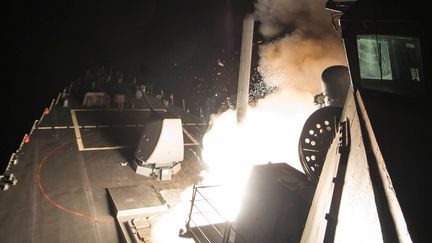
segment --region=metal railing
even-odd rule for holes
[[[42,121],[46,114],[45,108],[39,120],[35,120],[29,133],[24,135],[22,140],[18,148],[15,152],[11,154],[10,158],[4,170],[0,172],[0,190],[5,191],[9,189],[11,185],[15,185],[18,181],[14,174],[10,172],[13,166],[18,165],[20,155],[23,148],[25,144],[29,141],[30,137],[37,128]],[[61,92],[57,98],[52,100],[48,109],[49,114],[54,106],[58,104]],[[66,92],[67,88],[66,87],[62,93]]]
[[[233,225],[220,211],[215,203],[216,198],[212,198],[214,190],[223,190],[224,186],[220,185],[204,186],[198,186],[194,185],[193,190],[190,211],[188,220],[186,224],[187,234],[189,234],[196,242],[201,243],[205,242],[210,243],[218,242],[219,243],[233,243],[238,233]],[[216,196],[220,196],[222,194],[216,194]]]

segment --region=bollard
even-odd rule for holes
[[[68,106],[69,108],[69,100],[66,98],[63,103],[63,107],[67,108]]]

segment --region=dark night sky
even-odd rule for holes
[[[253,9],[252,0],[184,0],[180,1],[156,0],[141,0],[125,1],[119,0],[91,1],[78,0],[74,1],[13,1],[3,8],[6,17],[3,23],[3,31],[6,41],[5,50],[6,72],[3,76],[2,85],[2,103],[9,107],[6,118],[7,132],[1,150],[2,161],[7,160],[11,153],[15,151],[24,134],[29,132],[34,120],[39,118],[43,110],[63,88],[89,68],[93,68],[97,65],[103,65],[136,77],[140,81],[149,83],[180,96],[188,96],[198,82],[206,83],[217,92],[220,87],[231,87],[237,78],[237,69],[241,36],[241,27],[243,14]],[[218,58],[225,64],[223,68],[217,65]]]
[[[87,69],[102,65],[137,77],[138,81],[150,83],[181,98],[196,95],[197,84],[204,84],[209,87],[202,95],[214,98],[214,93],[226,88],[224,95],[231,95],[235,89],[238,72],[238,62],[243,14],[253,10],[253,0],[69,0],[43,0],[39,1],[21,0],[12,0],[2,5],[2,37],[4,50],[1,57],[3,61],[1,88],[1,102],[8,112],[0,117],[5,120],[3,128],[6,132],[0,147],[0,165],[5,164],[11,155],[18,147],[24,134],[29,132],[34,121],[40,117],[43,111],[64,87],[81,75]],[[218,66],[218,60],[224,62],[224,67]],[[412,4],[412,8],[427,5]],[[427,7],[422,11],[429,11]]]

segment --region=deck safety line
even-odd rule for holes
[[[102,147],[98,147],[82,148],[84,149],[80,151],[91,151],[108,150],[121,149],[133,147],[132,145],[125,145],[123,146],[114,146]]]
[[[80,131],[78,125],[78,123],[76,115],[75,110],[70,110],[75,134],[78,147],[79,151],[82,151],[84,148],[82,140]]]
[[[183,131],[186,135],[193,143],[193,145],[199,145],[199,142],[186,130],[183,126]]]
[[[116,108],[109,108],[105,109],[72,109],[75,111],[120,111],[120,109]],[[124,109],[121,111],[152,111],[151,109],[143,108],[141,109]],[[162,112],[167,112],[167,110],[166,109],[156,108],[152,110]]]
[[[115,146],[101,147],[97,147],[85,148],[82,140],[81,135],[80,128],[90,128],[109,127],[113,127],[118,128],[122,127],[145,126],[143,125],[123,125],[125,126],[117,125],[95,126],[93,125],[79,126],[78,121],[76,114],[76,111],[82,111],[85,109],[70,109],[71,117],[76,138],[78,149],[80,151],[93,151],[104,150],[121,149],[133,147],[129,145],[125,146]],[[184,143],[184,146],[196,146],[201,144],[182,126],[183,131],[186,135],[193,143]],[[69,127],[63,126],[59,126],[55,127],[39,127],[39,129],[64,129]],[[193,125],[193,123],[185,123],[181,125]],[[205,125],[205,123],[195,123],[197,125]],[[87,111],[89,110],[84,110]]]
[[[44,130],[57,129],[74,129],[75,127],[80,128],[90,129],[99,128],[105,128],[120,127],[124,127],[128,128],[133,127],[141,127],[146,126],[143,124],[127,124],[123,125],[95,125],[73,126],[75,125],[69,126],[40,126],[36,129]],[[181,125],[186,126],[205,126],[208,124],[204,123],[184,123]]]

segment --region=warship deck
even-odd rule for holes
[[[207,124],[197,117],[173,105],[164,106],[159,99],[148,96],[150,104],[142,99],[122,108],[86,108],[78,100],[70,99],[68,107],[58,104],[52,107],[49,114],[45,115],[17,155],[19,159],[17,164],[11,167],[8,173],[13,173],[19,182],[8,190],[0,192],[0,217],[2,224],[0,228],[1,242],[120,242],[125,241],[115,215],[112,202],[109,198],[109,191],[128,187],[148,193],[161,195],[167,204],[175,204],[175,198],[185,188],[191,185],[199,179],[199,173],[202,167],[198,157],[200,153],[200,141],[207,128]],[[134,152],[147,118],[152,114],[149,105],[158,113],[165,113],[182,119],[185,157],[181,164],[182,169],[169,181],[162,181],[136,174],[131,165]],[[154,197],[150,196],[139,197],[140,204],[153,203]]]

